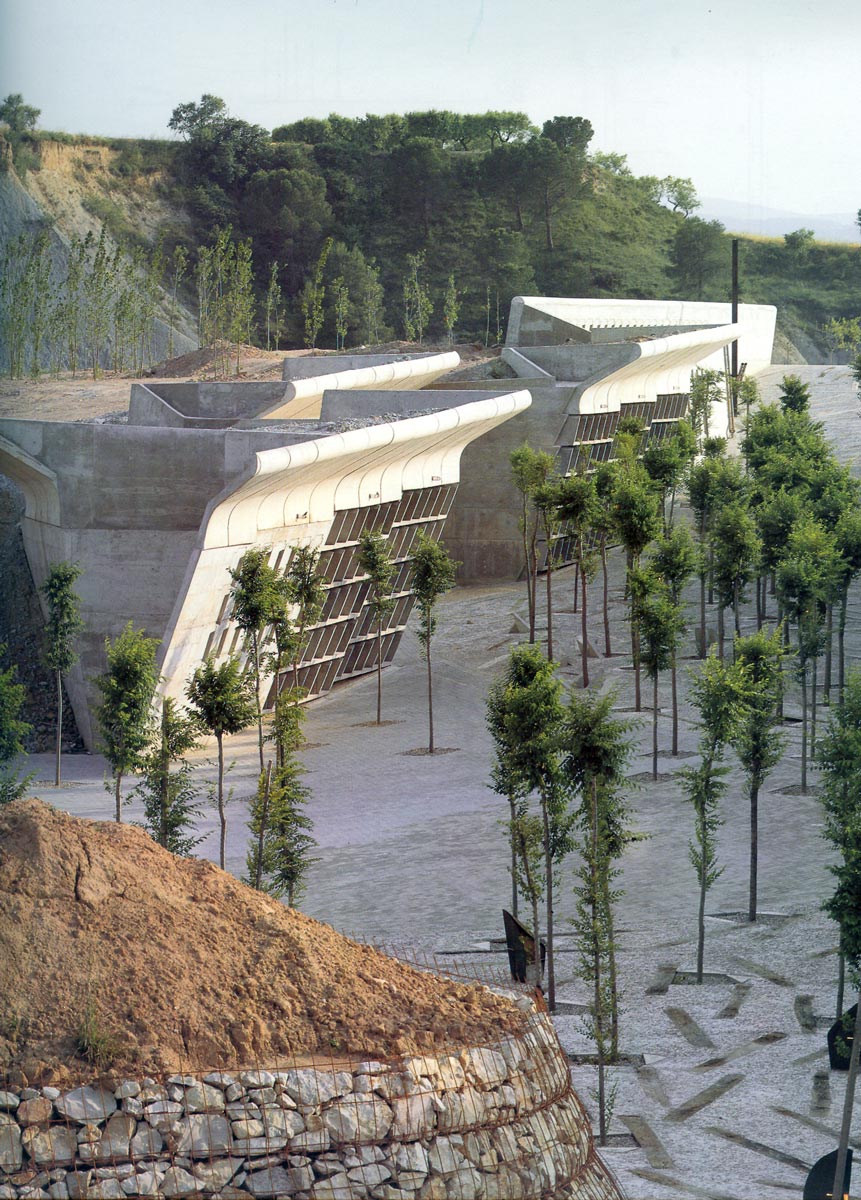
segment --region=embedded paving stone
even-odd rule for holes
[[[15,1115],[19,1125],[26,1126],[45,1124],[49,1121],[53,1113],[53,1106],[52,1101],[42,1096],[23,1101],[19,1106]]]
[[[715,1043],[685,1010],[675,1007],[668,1007],[664,1011],[679,1034],[693,1046],[700,1048],[715,1048]]]
[[[634,1114],[624,1115],[620,1114],[618,1119],[625,1124],[637,1143],[645,1152],[651,1166],[658,1169],[670,1168],[674,1165],[671,1157],[652,1128],[644,1118]]]
[[[664,1107],[670,1107],[670,1098],[656,1068],[651,1065],[644,1065],[637,1068],[637,1079],[646,1095]]]
[[[740,982],[734,986],[729,1000],[716,1015],[716,1019],[733,1019],[737,1016],[741,1006],[751,989],[751,984],[747,982]]]
[[[666,994],[671,983],[678,969],[678,963],[669,963],[665,962],[658,965],[653,981],[646,987],[646,995]]]
[[[722,1077],[714,1083],[667,1113],[666,1117],[668,1121],[678,1123],[682,1122],[720,1098],[745,1078],[743,1074],[731,1074]]]
[[[60,1096],[55,1102],[58,1112],[68,1120],[82,1124],[93,1121],[100,1122],[106,1120],[117,1108],[117,1102],[112,1092],[102,1088],[80,1087]]]
[[[744,1135],[716,1126],[705,1126],[706,1131],[718,1137],[756,1153],[763,1155],[781,1163],[807,1173],[813,1164],[799,1159],[794,1156],[749,1138]]]
[[[794,1120],[808,1128],[825,1135],[836,1143],[840,1141],[840,1132],[824,1123],[782,1106],[772,1106],[772,1110],[779,1115]],[[861,1138],[849,1136],[849,1144],[855,1149],[861,1149]]]
[[[757,963],[752,960],[739,956],[734,956],[732,961],[738,964],[748,971],[764,979],[781,987],[791,988],[795,985],[783,975],[761,964]]]
[[[800,994],[795,997],[793,1009],[800,1026],[806,1032],[815,1033],[817,1028],[817,1023],[812,1004],[814,998],[809,994]]]
[[[772,1045],[785,1039],[787,1035],[779,1030],[764,1034],[745,1042],[734,1048],[710,1059],[696,1065],[693,1069],[697,1071],[703,1071],[716,1068],[729,1062],[745,1056],[764,1046]]]
[[[814,1073],[812,1088],[811,1112],[825,1114],[829,1112],[831,1107],[830,1070],[819,1070]]]

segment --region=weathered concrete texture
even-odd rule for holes
[[[286,381],[292,381],[336,374],[344,372],[397,363],[419,363],[423,360],[437,359],[437,352],[429,351],[424,353],[387,354],[383,353],[323,353],[306,355],[285,359],[282,368],[282,378]]]
[[[164,694],[181,698],[190,675],[207,653],[217,658],[238,650],[236,628],[229,629],[229,571],[250,546],[266,546],[283,570],[295,545],[325,546],[337,511],[360,510],[382,527],[399,526],[400,605],[392,616],[384,651],[387,660],[395,651],[411,603],[406,575],[411,543],[419,527],[438,537],[458,478],[461,452],[468,443],[530,404],[526,391],[486,396],[469,393],[429,405],[421,393],[422,416],[374,424],[360,416],[346,433],[325,432],[318,423],[275,422],[262,428],[195,428],[149,424],[169,411],[184,423],[201,418],[223,426],[265,407],[284,385],[203,385],[197,391],[188,385],[165,385],[160,390],[173,404],[141,385],[136,388],[132,417],[141,416],[145,424],[58,423],[10,419],[0,422],[0,467],[24,495],[23,540],[33,577],[39,585],[55,561],[78,561],[84,570],[77,585],[85,631],[80,638],[81,660],[66,678],[70,697],[84,742],[93,746],[94,677],[104,669],[104,640],[117,635],[129,621],[160,641]],[[327,642],[320,654],[332,668],[314,676],[322,691],[330,687],[340,662],[347,673],[370,669],[364,592],[347,616],[354,624],[352,641]],[[440,489],[438,506],[431,499],[397,509],[405,493]],[[342,540],[354,545],[359,535],[354,530]],[[330,581],[340,587],[355,581],[339,577]]]
[[[393,390],[424,388],[429,385],[441,375],[456,368],[460,362],[459,354],[452,352],[422,355],[371,356],[367,358],[383,361],[367,362],[362,355],[337,356],[329,361],[331,368],[328,372],[295,378],[288,383],[283,400],[273,405],[262,414],[269,418],[285,419],[319,417],[324,393],[328,389]],[[292,363],[308,363],[308,358],[285,360],[285,373],[293,369]]]

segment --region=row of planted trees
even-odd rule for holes
[[[601,1041],[616,1008],[611,915],[600,909],[596,888],[607,906],[614,864],[624,845],[624,805],[616,795],[622,780],[605,785],[607,811],[601,810],[601,787],[578,793],[572,729],[585,717],[590,736],[607,749],[627,741],[625,723],[607,724],[612,701],[573,690],[565,716],[554,671],[552,574],[559,558],[575,566],[575,607],[581,607],[581,686],[589,688],[588,585],[602,569],[604,654],[610,656],[607,549],[617,544],[625,555],[625,587],[635,681],[635,708],[641,710],[640,671],[652,680],[652,776],[658,778],[658,674],[669,669],[672,677],[672,754],[678,754],[677,658],[690,620],[684,593],[697,577],[696,650],[705,663],[691,677],[688,694],[700,733],[697,764],[681,770],[681,784],[694,816],[689,852],[698,882],[697,979],[703,979],[706,893],[721,873],[716,844],[727,772],[724,756],[731,746],[744,773],[750,813],[749,921],[757,920],[760,788],[786,747],[777,726],[794,669],[802,700],[801,792],[807,789],[808,756],[816,751],[816,697],[841,700],[823,743],[823,768],[832,772],[835,756],[845,765],[859,682],[852,683],[852,711],[844,710],[846,617],[850,584],[861,570],[861,517],[858,484],[837,460],[808,410],[809,392],[797,377],[784,377],[779,404],[757,407],[756,385],[746,380],[739,393],[746,410],[742,462],[728,457],[724,440],[709,436],[708,413],[715,400],[716,376],[700,371],[692,381],[691,421],[680,423],[673,437],[644,446],[638,422],[622,421],[615,440],[614,461],[565,479],[554,476],[555,459],[524,445],[512,454],[513,475],[520,494],[531,643],[538,639],[540,537],[545,543],[547,659],[537,646],[514,650],[508,672],[488,697],[488,722],[498,750],[492,785],[508,799],[513,905],[519,892],[532,906],[533,926],[538,929],[537,897],[544,895],[550,1000],[554,995],[552,919],[554,871],[572,846],[571,830],[588,828],[592,841],[580,839],[577,933],[589,953],[584,975],[595,987],[591,1019],[601,1062],[616,1044]],[[845,769],[841,786],[828,783],[829,835],[841,854],[840,889],[831,907],[845,913],[861,892],[851,867],[861,821],[849,801]],[[694,526],[677,519],[675,494],[686,491]],[[587,739],[576,751],[587,764],[593,743]],[[608,948],[602,969],[596,963],[602,938]]]
[[[189,280],[189,251],[180,243],[169,256],[160,242],[150,251],[138,246],[128,251],[111,241],[103,227],[99,235],[73,236],[61,255],[53,255],[50,230],[23,233],[6,244],[0,269],[0,329],[8,374],[13,378],[88,369],[96,379],[103,370],[141,375],[161,354],[172,358],[176,336],[182,322],[181,300],[188,300],[188,282],[193,282],[197,308],[198,344],[220,349],[213,367],[216,377],[239,372],[239,347],[257,341],[268,350],[280,347],[289,325],[296,334],[301,327],[305,346],[316,349],[326,323],[333,325],[336,349],[345,349],[349,337],[371,344],[392,335],[384,322],[382,289],[377,268],[329,237],[296,300],[296,313],[289,313],[280,281],[281,264],[269,262],[265,292],[256,286],[252,238],[236,239],[231,226],[216,228],[210,244],[199,247]],[[403,282],[403,337],[421,343],[436,302],[451,343],[460,312],[460,291],[452,273],[441,296],[434,300],[425,278],[425,253],[409,254]],[[488,287],[486,345],[491,335],[491,294]],[[166,341],[157,334],[158,321],[166,325]],[[500,335],[498,313],[493,336]],[[237,357],[231,369],[232,349]]]
[[[301,546],[294,550],[283,574],[271,567],[268,548],[249,548],[231,573],[232,618],[244,635],[246,667],[233,655],[218,663],[206,658],[185,685],[185,709],[173,699],[164,699],[157,714],[154,698],[160,679],[156,663],[159,642],[129,623],[119,636],[106,642],[107,670],[94,681],[102,698],[96,710],[101,748],[111,769],[116,821],[122,821],[124,778],[131,773],[142,777],[135,793],[143,803],[144,825],[160,844],[175,854],[189,855],[202,839],[194,831],[201,814],[200,788],[187,756],[208,733],[217,743],[217,778],[211,792],[219,817],[219,862],[225,867],[227,812],[225,738],[256,724],[259,764],[258,790],[251,806],[246,882],[285,898],[291,906],[300,898],[314,843],[304,808],[309,795],[297,756],[305,743],[302,730],[304,689],[300,684],[300,666],[312,627],[320,620],[326,596],[326,579],[318,572],[318,550]],[[62,562],[53,566],[42,589],[48,611],[44,660],[57,679],[56,786],[60,786],[63,713],[63,675],[77,663],[76,639],[83,627],[74,585],[81,573],[78,565]],[[426,658],[428,709],[428,752],[434,752],[431,652],[438,598],[453,585],[456,566],[442,544],[419,531],[414,548],[410,582],[419,610],[418,636]],[[392,592],[395,570],[385,534],[370,529],[361,536],[358,565],[366,576],[377,641],[377,723],[381,723],[383,631],[395,601]],[[19,754],[29,727],[19,716],[26,696],[13,668],[0,672],[0,766]],[[274,745],[274,762],[266,762],[262,685],[269,676],[274,680],[275,699],[269,739]],[[6,770],[0,775],[0,805],[24,795],[30,781]]]

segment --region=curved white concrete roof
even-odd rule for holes
[[[183,585],[163,640],[162,669],[165,694],[180,697],[190,675],[203,658],[208,637],[217,624],[219,611],[229,586],[228,572],[250,545],[295,546],[306,544],[322,545],[337,510],[372,506],[401,498],[402,491],[458,482],[462,449],[485,432],[529,407],[530,392],[521,390],[394,422],[381,423],[291,446],[259,452],[252,470],[220,496],[215,498],[207,509]]]
[[[419,358],[298,379],[286,384],[285,398],[261,413],[261,419],[283,419],[316,418],[320,416],[323,392],[327,390],[349,389],[398,390],[402,388],[415,389],[425,387],[443,374],[456,368],[460,363],[460,356],[454,351]]]

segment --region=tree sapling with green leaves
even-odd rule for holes
[[[444,545],[420,530],[413,546],[410,584],[416,598],[419,615],[418,639],[425,653],[427,680],[428,712],[428,753],[434,754],[433,695],[431,660],[431,642],[437,626],[436,606],[439,598],[454,586],[458,563],[452,560]]]
[[[100,732],[103,752],[112,771],[115,802],[115,820],[122,822],[121,782],[126,773],[140,771],[153,729],[153,698],[159,679],[155,656],[160,640],[146,637],[144,630],[135,630],[131,621],[114,640],[106,639],[107,670],[94,681],[102,696],[102,700],[95,710]]]
[[[243,675],[237,659],[230,657],[218,666],[209,657],[196,670],[186,689],[186,696],[201,727],[216,738],[218,751],[218,767],[216,797],[220,826],[220,866],[225,867],[226,813],[224,793],[224,763],[223,736],[239,732],[254,722],[256,713],[252,681]]]
[[[57,702],[55,753],[55,786],[60,787],[61,772],[63,709],[63,674],[70,670],[79,657],[74,645],[75,637],[84,626],[80,614],[80,600],[72,587],[83,571],[78,565],[63,560],[53,565],[40,589],[45,599],[47,610],[45,663],[55,674]]]
[[[23,719],[21,715],[26,697],[25,687],[17,681],[17,670],[14,665],[4,669],[0,667],[0,806],[20,798],[24,794],[32,776],[21,778],[8,765],[14,757],[24,752],[23,740],[31,730],[31,725]],[[5,654],[6,646],[0,642],[0,659]]]
[[[269,548],[252,547],[243,554],[236,568],[229,571],[232,582],[233,619],[245,635],[250,653],[258,732],[259,769],[263,771],[263,731],[261,689],[262,666],[261,653],[267,642],[269,629],[281,610],[282,604],[279,575],[269,564]]]
[[[142,762],[143,779],[135,790],[141,797],[144,809],[144,827],[161,846],[178,856],[189,856],[202,839],[194,833],[194,824],[201,811],[191,765],[185,758],[186,754],[197,747],[201,731],[199,723],[181,711],[175,700],[168,698],[162,701],[161,720]]]

